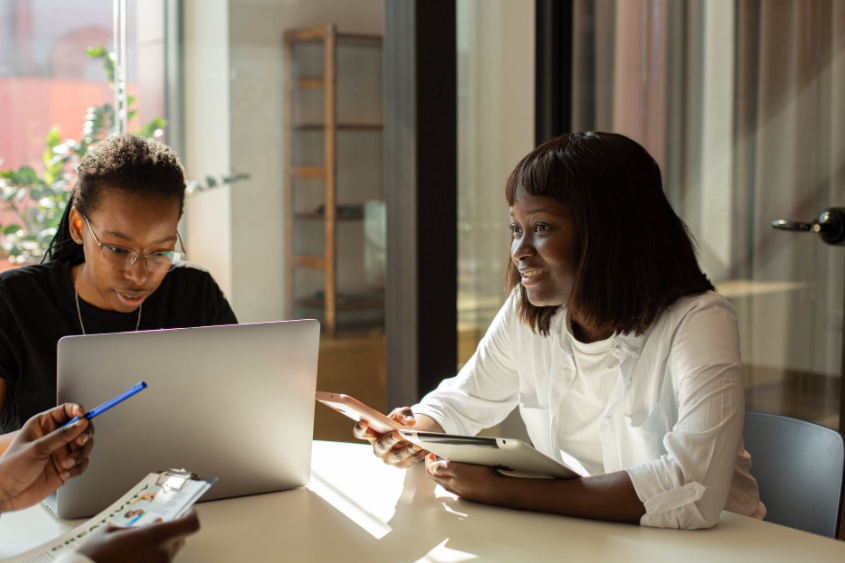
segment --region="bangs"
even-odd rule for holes
[[[565,204],[569,203],[569,186],[575,178],[567,164],[571,157],[568,153],[567,146],[559,147],[555,150],[549,150],[551,142],[538,147],[521,160],[510,175],[506,184],[506,198],[509,206],[513,206],[516,201],[527,195],[551,197]]]
[[[511,207],[524,196],[550,197],[569,207],[580,239],[581,256],[573,277],[573,286],[566,305],[585,325],[598,332],[643,334],[662,311],[680,297],[715,290],[699,266],[694,242],[684,222],[678,217],[664,193],[659,166],[645,148],[621,134],[588,132],[568,134],[540,145],[519,162],[509,177],[506,186],[506,199]],[[553,316],[560,310],[560,306],[535,306],[530,303],[511,253],[506,272],[505,296],[515,295],[517,316],[535,332],[548,337]]]

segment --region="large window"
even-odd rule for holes
[[[114,24],[126,12],[126,89],[131,101],[127,131],[163,139],[177,150],[186,168],[190,189],[181,230],[191,261],[208,268],[230,301],[241,323],[317,317],[325,328],[321,347],[319,389],[349,393],[379,409],[385,409],[385,344],[384,323],[385,217],[382,178],[382,0],[306,0],[259,2],[235,0],[0,0],[0,170],[4,171],[0,196],[0,270],[39,261],[57,226],[74,181],[74,167],[87,145],[115,132]],[[318,438],[351,439],[349,422],[331,411],[317,409]]]
[[[241,322],[271,321],[292,318],[318,318],[323,326],[318,381],[319,390],[347,393],[379,409],[385,409],[386,368],[383,303],[384,271],[384,212],[382,180],[381,42],[383,9],[381,0],[304,0],[255,2],[245,1],[185,0],[182,4],[182,70],[178,74],[184,103],[175,117],[183,124],[183,161],[191,178],[237,178],[231,182],[192,194],[186,205],[186,242],[192,260],[208,268],[226,294]],[[316,412],[315,435],[319,439],[352,440],[349,420],[319,405]]]
[[[39,261],[57,226],[75,178],[74,167],[89,145],[114,131],[113,49],[113,2],[106,0],[82,0],[71,3],[58,0],[4,0],[0,6],[0,166],[3,195],[0,202],[0,271]],[[162,134],[163,98],[161,47],[161,20],[155,9],[162,3],[151,1],[128,1],[126,23],[127,93],[131,100],[129,130],[150,136]]]
[[[773,230],[770,223],[778,218],[811,221],[826,207],[845,204],[845,109],[842,38],[843,6],[838,2],[699,2],[659,3],[644,1],[595,2],[578,0],[574,11],[573,129],[617,130],[646,145],[663,169],[667,194],[698,240],[701,265],[738,312],[748,409],[783,414],[838,428],[842,341],[843,275],[845,260],[842,249],[824,245],[814,236]]]
[[[509,257],[510,241],[508,211],[504,188],[508,175],[515,166],[534,146],[534,0],[462,0],[457,3],[458,84],[458,360],[461,365],[469,359],[504,301],[505,268]],[[521,435],[519,416],[511,416],[503,428],[494,429],[492,433]]]

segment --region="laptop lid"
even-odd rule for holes
[[[96,418],[95,446],[86,473],[68,482],[50,502],[52,511],[61,518],[87,517],[98,513],[150,472],[180,467],[220,479],[202,500],[208,500],[288,489],[306,484],[310,475],[320,324],[315,319],[210,327],[64,337],[58,343],[58,403],[77,402],[88,410],[143,380],[149,388]]]

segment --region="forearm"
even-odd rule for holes
[[[582,518],[623,522],[638,524],[645,511],[645,507],[638,497],[628,473],[623,470],[610,474],[565,480],[530,479],[503,477],[502,485],[490,491],[491,496],[489,503],[520,510],[530,510]]]
[[[422,414],[415,414],[416,423],[413,427],[414,430],[440,433],[444,433],[444,430],[438,422],[427,416]]]

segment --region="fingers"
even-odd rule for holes
[[[61,427],[34,441],[34,445],[41,454],[47,456],[79,437],[89,424],[88,420],[83,418],[69,426]],[[46,412],[35,418],[45,416]],[[86,441],[90,441],[89,437]]]
[[[95,427],[94,423],[89,420],[88,426],[76,439],[72,441],[68,444],[68,448],[70,452],[76,451],[88,443],[93,440],[93,438],[95,431]]]
[[[81,418],[85,413],[84,409],[80,405],[73,403],[65,403],[43,413],[43,415],[49,415],[49,418],[53,421],[54,425],[49,428],[51,430],[62,425],[73,418],[77,416]]]
[[[380,434],[369,428],[366,421],[359,421],[352,432],[356,438],[367,440],[373,445],[374,453],[386,463],[401,468],[409,468],[424,458],[425,452],[412,443],[403,439],[397,431]]]
[[[173,543],[171,549],[171,553],[175,556],[185,545],[186,541],[184,538],[180,538],[180,539]]]
[[[394,446],[385,456],[385,460],[395,465],[403,464],[410,458],[414,457],[420,452],[420,448],[411,442],[401,441]],[[424,455],[416,457],[416,461],[423,459]]]
[[[430,479],[450,492],[457,493],[453,488],[453,482],[455,478],[451,468],[455,464],[451,464],[446,460],[438,459],[432,454],[426,457],[426,471]]]
[[[413,412],[410,407],[402,407],[396,409],[390,413],[389,417],[404,425],[408,427],[412,427],[416,424],[416,420],[414,416]]]
[[[429,473],[429,469],[431,464],[438,460],[434,453],[428,453],[425,457],[425,462],[426,472]]]
[[[65,457],[63,455],[59,463],[59,469],[68,470],[78,467],[88,460],[94,445],[94,440],[91,438],[85,440],[84,445],[75,447],[75,448],[70,454]],[[84,433],[71,443],[72,447],[82,438],[87,438],[87,434]]]
[[[387,453],[398,443],[403,440],[396,430],[382,435],[373,443],[374,451],[377,456],[383,459]]]
[[[175,556],[186,544],[185,536],[195,533],[200,529],[199,521],[195,511],[192,507],[189,512],[182,516],[179,520],[189,522],[192,527],[191,531],[180,535],[174,540],[166,540],[162,543],[166,544],[171,558]]]
[[[355,426],[353,430],[353,436],[358,439],[370,441],[372,443],[383,435],[369,428],[367,421],[361,420]]]
[[[412,444],[410,444],[414,447],[415,451],[409,451],[407,457],[403,458],[405,459],[394,464],[397,468],[406,469],[411,467],[426,458],[428,452],[424,450],[418,448]]]
[[[80,475],[85,472],[89,464],[89,460],[86,458],[80,463],[75,465],[70,469],[62,474],[62,480],[65,482]]]
[[[430,475],[444,479],[454,477],[453,465],[447,460],[443,459],[439,460],[434,459],[430,462],[425,463],[427,470]]]
[[[199,531],[200,527],[199,519],[195,510],[191,509],[184,515],[178,519],[173,521],[154,524],[147,526],[152,536],[153,541],[160,544],[166,542],[179,539],[194,534]],[[140,531],[145,528],[139,528]]]
[[[374,450],[377,456],[381,458],[385,463],[401,468],[408,468],[415,464],[424,458],[427,453],[414,444],[410,442],[397,437],[398,432],[392,432],[383,436],[374,443]]]

